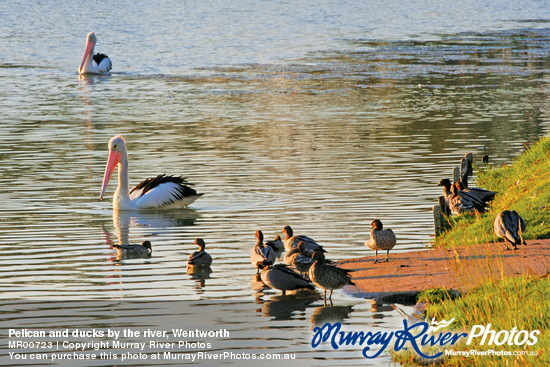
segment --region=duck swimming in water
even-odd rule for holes
[[[205,243],[203,239],[198,238],[193,242],[199,247],[199,251],[194,252],[189,256],[188,261],[188,266],[196,266],[209,267],[212,263],[212,258],[205,250]]]
[[[117,252],[117,260],[127,259],[150,258],[152,253],[152,247],[150,241],[145,241],[140,245],[133,245],[129,244],[121,245],[113,245],[113,247]]]
[[[369,248],[375,251],[375,263],[379,262],[377,258],[377,250],[386,250],[387,252],[385,262],[388,262],[389,251],[395,246],[396,242],[396,237],[394,233],[391,229],[383,229],[383,225],[381,221],[376,219],[371,222],[371,238],[364,244]]]
[[[515,211],[511,210],[506,210],[499,213],[496,217],[494,223],[494,232],[496,236],[504,239],[508,250],[509,248],[508,244],[512,245],[514,250],[516,250],[519,244],[527,245],[523,239],[522,234],[526,228],[525,220]]]
[[[250,258],[252,265],[256,267],[260,271],[265,267],[273,264],[276,258],[274,250],[268,245],[263,243],[263,239],[264,239],[262,231],[258,230],[256,233],[257,242],[251,251]]]

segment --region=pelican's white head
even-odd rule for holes
[[[127,157],[126,145],[124,137],[120,135],[116,135],[110,139],[108,146],[110,152],[104,175],[102,189],[100,196],[101,200],[105,192],[110,179],[117,165],[121,162],[123,158]]]
[[[96,41],[97,43],[97,38],[94,32],[89,32],[86,38],[86,46],[85,50],[79,69],[79,73],[82,74],[88,72],[87,68],[85,67],[89,62],[91,65],[91,60],[93,56],[93,51],[95,47]]]

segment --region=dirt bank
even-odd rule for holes
[[[374,264],[374,256],[356,259],[338,261],[340,267],[356,270],[352,273],[355,287],[349,286],[345,290],[359,296],[389,302],[414,303],[414,297],[423,290],[436,287],[443,287],[460,292],[464,292],[490,279],[499,279],[503,276],[512,276],[524,274],[542,275],[550,272],[550,239],[543,240],[528,240],[526,246],[520,246],[516,251],[507,251],[504,243],[491,243],[454,249],[436,249],[420,251],[402,252],[390,252],[389,262]],[[379,259],[384,259],[385,253],[379,251]]]

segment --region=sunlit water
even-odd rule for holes
[[[403,316],[388,305],[376,305],[338,290],[333,297],[335,308],[327,311],[319,294],[280,298],[270,289],[259,290],[249,258],[255,231],[260,228],[270,240],[287,224],[323,244],[333,260],[372,255],[364,246],[372,219],[379,218],[399,236],[395,252],[426,248],[433,233],[431,209],[441,191],[436,185],[468,151],[479,168],[481,156],[489,153],[493,166],[511,161],[527,145],[548,133],[549,12],[545,2],[492,4],[431,2],[419,9],[417,2],[305,2],[187,3],[107,4],[100,2],[85,7],[78,1],[35,4],[0,2],[0,113],[0,246],[0,279],[3,299],[43,301],[113,300],[115,308],[129,301],[223,301],[231,320],[211,322],[228,325],[239,335],[219,349],[274,349],[278,352],[298,353],[301,364],[365,364],[358,349],[320,352],[309,347],[315,316],[326,311],[352,327],[399,328]],[[118,182],[113,178],[104,201],[98,200],[107,154],[107,141],[115,134],[124,134],[128,143],[131,185],[157,173],[184,175],[203,196],[187,210],[162,213],[113,213],[110,200]],[[99,39],[96,51],[108,53],[114,64],[112,76],[79,78],[76,72],[84,47],[84,35],[94,29]],[[211,274],[204,280],[187,274],[186,263],[196,237],[204,238],[214,261]],[[139,243],[147,238],[153,243],[153,258],[117,261],[110,243]],[[105,315],[104,305],[91,307],[90,318],[82,321],[73,306],[67,306],[63,327],[95,326]],[[196,312],[191,305],[175,321],[157,320],[165,311],[147,311],[151,328],[188,323]],[[53,327],[56,318],[36,319],[21,311],[25,327]],[[269,329],[271,344],[255,340],[255,328]],[[114,316],[111,325],[124,326],[130,319]],[[15,317],[7,324],[20,327]],[[147,313],[137,310],[137,320]]]

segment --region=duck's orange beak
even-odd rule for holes
[[[106,167],[104,175],[103,182],[102,190],[100,196],[100,200],[102,199],[105,192],[108,184],[113,172],[116,167],[120,162],[122,157],[122,153],[120,151],[116,150],[111,150]]]

